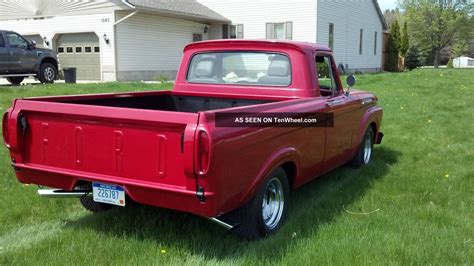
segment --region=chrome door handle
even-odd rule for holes
[[[340,104],[344,102],[343,100],[332,100],[334,101],[330,101],[326,102],[326,105],[332,107],[330,106],[334,106]]]

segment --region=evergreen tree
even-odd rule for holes
[[[417,46],[413,46],[409,48],[405,59],[405,65],[410,71],[417,68],[421,66],[422,64],[420,60],[420,51]]]
[[[400,49],[400,53],[404,58],[410,46],[409,45],[409,41],[408,30],[407,21],[405,21],[403,27],[401,35]]]
[[[397,72],[398,70],[398,51],[395,44],[394,38],[390,35],[388,40],[387,51],[387,57],[385,63],[384,70],[386,71],[393,72]]]
[[[397,53],[397,55],[400,50],[400,46],[401,40],[400,31],[400,27],[398,21],[399,20],[395,20],[392,25],[390,29],[390,33],[392,37]]]

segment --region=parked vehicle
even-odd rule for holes
[[[28,41],[18,33],[10,31],[4,31],[0,30],[0,78],[5,78],[12,84],[18,85],[27,77],[34,77],[42,83],[53,83],[58,77],[58,61],[56,53],[52,50],[49,49],[37,48],[35,43]]]
[[[39,190],[40,196],[79,197],[86,208],[95,212],[107,209],[114,205],[124,206],[129,201],[187,212],[206,217],[248,239],[257,239],[276,232],[285,221],[290,202],[289,190],[298,187],[331,170],[349,162],[357,168],[371,161],[373,144],[380,144],[383,136],[381,132],[382,110],[373,94],[361,91],[344,91],[330,49],[322,46],[307,43],[235,40],[222,40],[189,44],[186,48],[173,91],[165,91],[16,99],[3,117],[3,134],[5,143],[10,151],[12,165],[20,182],[56,188]],[[325,114],[330,118],[322,122],[321,126],[286,126],[282,124],[267,127],[246,125],[219,125],[219,116],[233,114]],[[351,76],[349,82],[352,86],[355,81]]]

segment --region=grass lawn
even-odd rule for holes
[[[0,264],[103,264],[110,265],[133,264],[282,264],[329,264],[333,265],[384,264],[474,264],[474,70],[420,70],[408,73],[392,74],[360,75],[356,87],[375,92],[385,110],[383,129],[386,136],[382,145],[376,148],[373,161],[369,166],[357,170],[347,167],[340,168],[292,193],[292,204],[287,223],[277,235],[255,242],[242,241],[213,224],[192,215],[147,207],[116,209],[107,213],[93,215],[84,210],[77,199],[41,199],[36,194],[36,187],[22,185],[18,183],[10,166],[6,148],[0,147]],[[159,85],[112,83],[106,84],[0,87],[0,109],[2,113],[11,103],[12,98],[29,96],[164,89]]]

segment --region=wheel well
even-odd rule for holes
[[[41,65],[45,63],[49,63],[53,64],[56,68],[57,70],[58,68],[58,62],[54,59],[50,57],[46,58],[45,58],[41,61]]]
[[[374,141],[375,141],[377,134],[377,126],[375,122],[372,122],[370,125],[370,127],[372,127],[374,135],[373,134]]]
[[[285,172],[287,176],[290,187],[290,188],[293,187],[293,183],[295,178],[297,169],[296,168],[296,164],[293,162],[287,162],[283,164],[282,163],[281,167]]]

